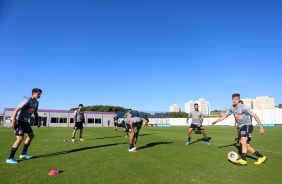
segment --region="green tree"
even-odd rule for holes
[[[169,118],[186,118],[188,115],[186,112],[169,112]]]

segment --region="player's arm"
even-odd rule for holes
[[[186,119],[186,124],[189,124],[189,114]]]
[[[253,116],[256,121],[259,125],[260,129],[260,134],[263,134],[265,131],[259,118],[255,113]]]
[[[35,110],[34,112],[35,120],[36,124],[37,122],[37,127],[40,127],[41,126],[41,122],[39,118],[37,110]]]
[[[201,112],[200,119],[200,125],[199,123],[198,127],[201,127],[203,123],[203,118],[204,120],[203,114]]]
[[[127,117],[127,113],[126,113],[123,118],[125,119]]]
[[[76,119],[77,115],[76,114],[76,110],[73,118],[74,128],[76,125]]]
[[[227,118],[229,116],[225,115],[221,117],[216,120],[212,123],[212,126],[216,124],[216,123],[221,121]]]
[[[18,107],[18,108],[15,109],[13,113],[12,120],[11,125],[10,123],[10,128],[14,129],[15,126],[17,113],[22,109]]]

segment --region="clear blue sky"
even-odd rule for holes
[[[241,98],[254,98],[258,96],[269,96],[275,98],[276,105],[282,102],[282,1],[278,0],[238,0],[234,1],[218,0],[102,0],[0,0],[0,57],[1,69],[0,112],[6,107],[16,107],[24,96],[30,96],[31,89],[35,87],[42,88],[43,92],[40,102],[40,109],[69,109],[81,103],[85,105],[114,105],[138,110],[157,111],[168,111],[170,105],[176,103],[183,107],[185,102],[203,97],[210,102],[212,110],[225,108],[231,105],[231,94],[235,92],[241,93]]]

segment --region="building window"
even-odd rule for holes
[[[58,123],[59,122],[59,118],[55,117],[51,117],[51,123]]]
[[[90,123],[94,123],[94,118],[88,118],[88,121],[86,122]]]
[[[95,120],[95,124],[101,124],[101,119],[100,118],[96,118]]]
[[[73,118],[70,118],[70,123],[73,123]]]
[[[5,123],[7,123],[8,124],[12,122],[12,118],[9,116],[5,116]]]
[[[67,118],[60,118],[59,121],[59,123],[67,123]]]

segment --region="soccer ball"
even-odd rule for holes
[[[237,160],[238,158],[238,154],[236,152],[232,151],[231,151],[227,154],[228,160],[229,160],[233,162]]]
[[[66,142],[68,140],[64,139],[63,142]]]

